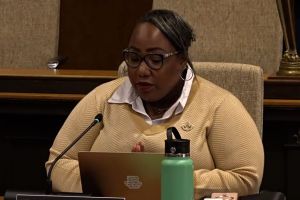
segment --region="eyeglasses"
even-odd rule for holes
[[[164,60],[170,57],[171,56],[179,54],[180,52],[177,51],[164,54],[152,53],[141,55],[138,53],[134,51],[129,49],[125,49],[124,51],[123,49],[123,57],[128,67],[135,68],[137,68],[144,60],[148,67],[149,67],[152,69],[156,70],[160,69],[163,65]]]

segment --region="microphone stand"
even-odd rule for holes
[[[59,159],[61,159],[63,155],[75,145],[90,129],[95,125],[101,121],[102,121],[103,116],[101,115],[103,114],[99,114],[95,116],[94,120],[79,136],[62,151],[54,160],[51,165],[47,174],[46,183],[46,194],[51,194],[52,192],[52,184],[51,175],[53,168]]]

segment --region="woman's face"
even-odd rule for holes
[[[163,61],[163,66],[159,69],[151,69],[143,60],[138,67],[134,68],[128,67],[128,75],[131,82],[135,90],[138,94],[144,101],[151,102],[155,102],[160,100],[165,97],[176,89],[176,86],[181,79],[180,76],[185,66],[186,61],[180,55],[174,55],[167,58]],[[130,38],[129,43],[128,49],[137,53],[142,56],[151,53],[165,54],[177,51],[176,50],[169,40],[166,38],[160,30],[150,23],[145,22],[137,25],[134,29]]]

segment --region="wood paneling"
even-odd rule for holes
[[[87,93],[95,87],[102,83],[115,79],[117,75],[117,71],[78,70],[42,70],[20,69],[0,69],[0,119],[1,123],[0,130],[0,155],[3,161],[0,166],[0,195],[4,193],[7,189],[22,190],[43,190],[45,185],[45,169],[44,165],[49,155],[49,149],[58,131],[68,115],[80,99]]]
[[[295,138],[298,133],[300,134],[300,77],[266,77],[264,84],[265,86],[264,112],[263,131],[263,141],[265,152],[265,167],[264,176],[262,184],[262,188],[269,190],[280,191],[285,193],[288,199],[300,199],[300,194],[294,185],[298,185],[299,176],[295,169],[300,166],[300,146]]]
[[[270,76],[265,79],[265,81],[264,85],[265,89],[264,98],[267,99],[290,99],[288,100],[295,99],[299,99],[300,101],[300,78],[298,77],[286,77],[274,76]]]
[[[10,92],[25,93],[54,93],[58,94],[62,93],[67,94],[85,94],[90,91],[97,86],[103,83],[113,79],[117,76],[117,71],[101,70],[66,70],[62,69],[58,70],[42,69],[0,69],[0,91],[10,93]],[[2,94],[4,98],[5,94]]]
[[[105,70],[117,69],[122,60],[122,50],[127,47],[129,37],[136,21],[147,11],[152,8],[152,0],[87,0],[61,0],[59,46],[58,55],[61,56],[67,57],[67,61],[60,67],[66,69],[100,69]]]

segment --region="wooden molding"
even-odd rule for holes
[[[264,81],[264,98],[267,99],[285,99],[296,100],[300,100],[300,77],[296,78],[288,77],[290,78],[280,77],[275,78],[273,77],[266,77]]]
[[[0,69],[0,92],[9,93],[50,93],[57,94],[85,94],[87,93],[99,85],[117,78],[117,71],[101,70],[66,70],[62,69],[58,70],[42,69]]]

